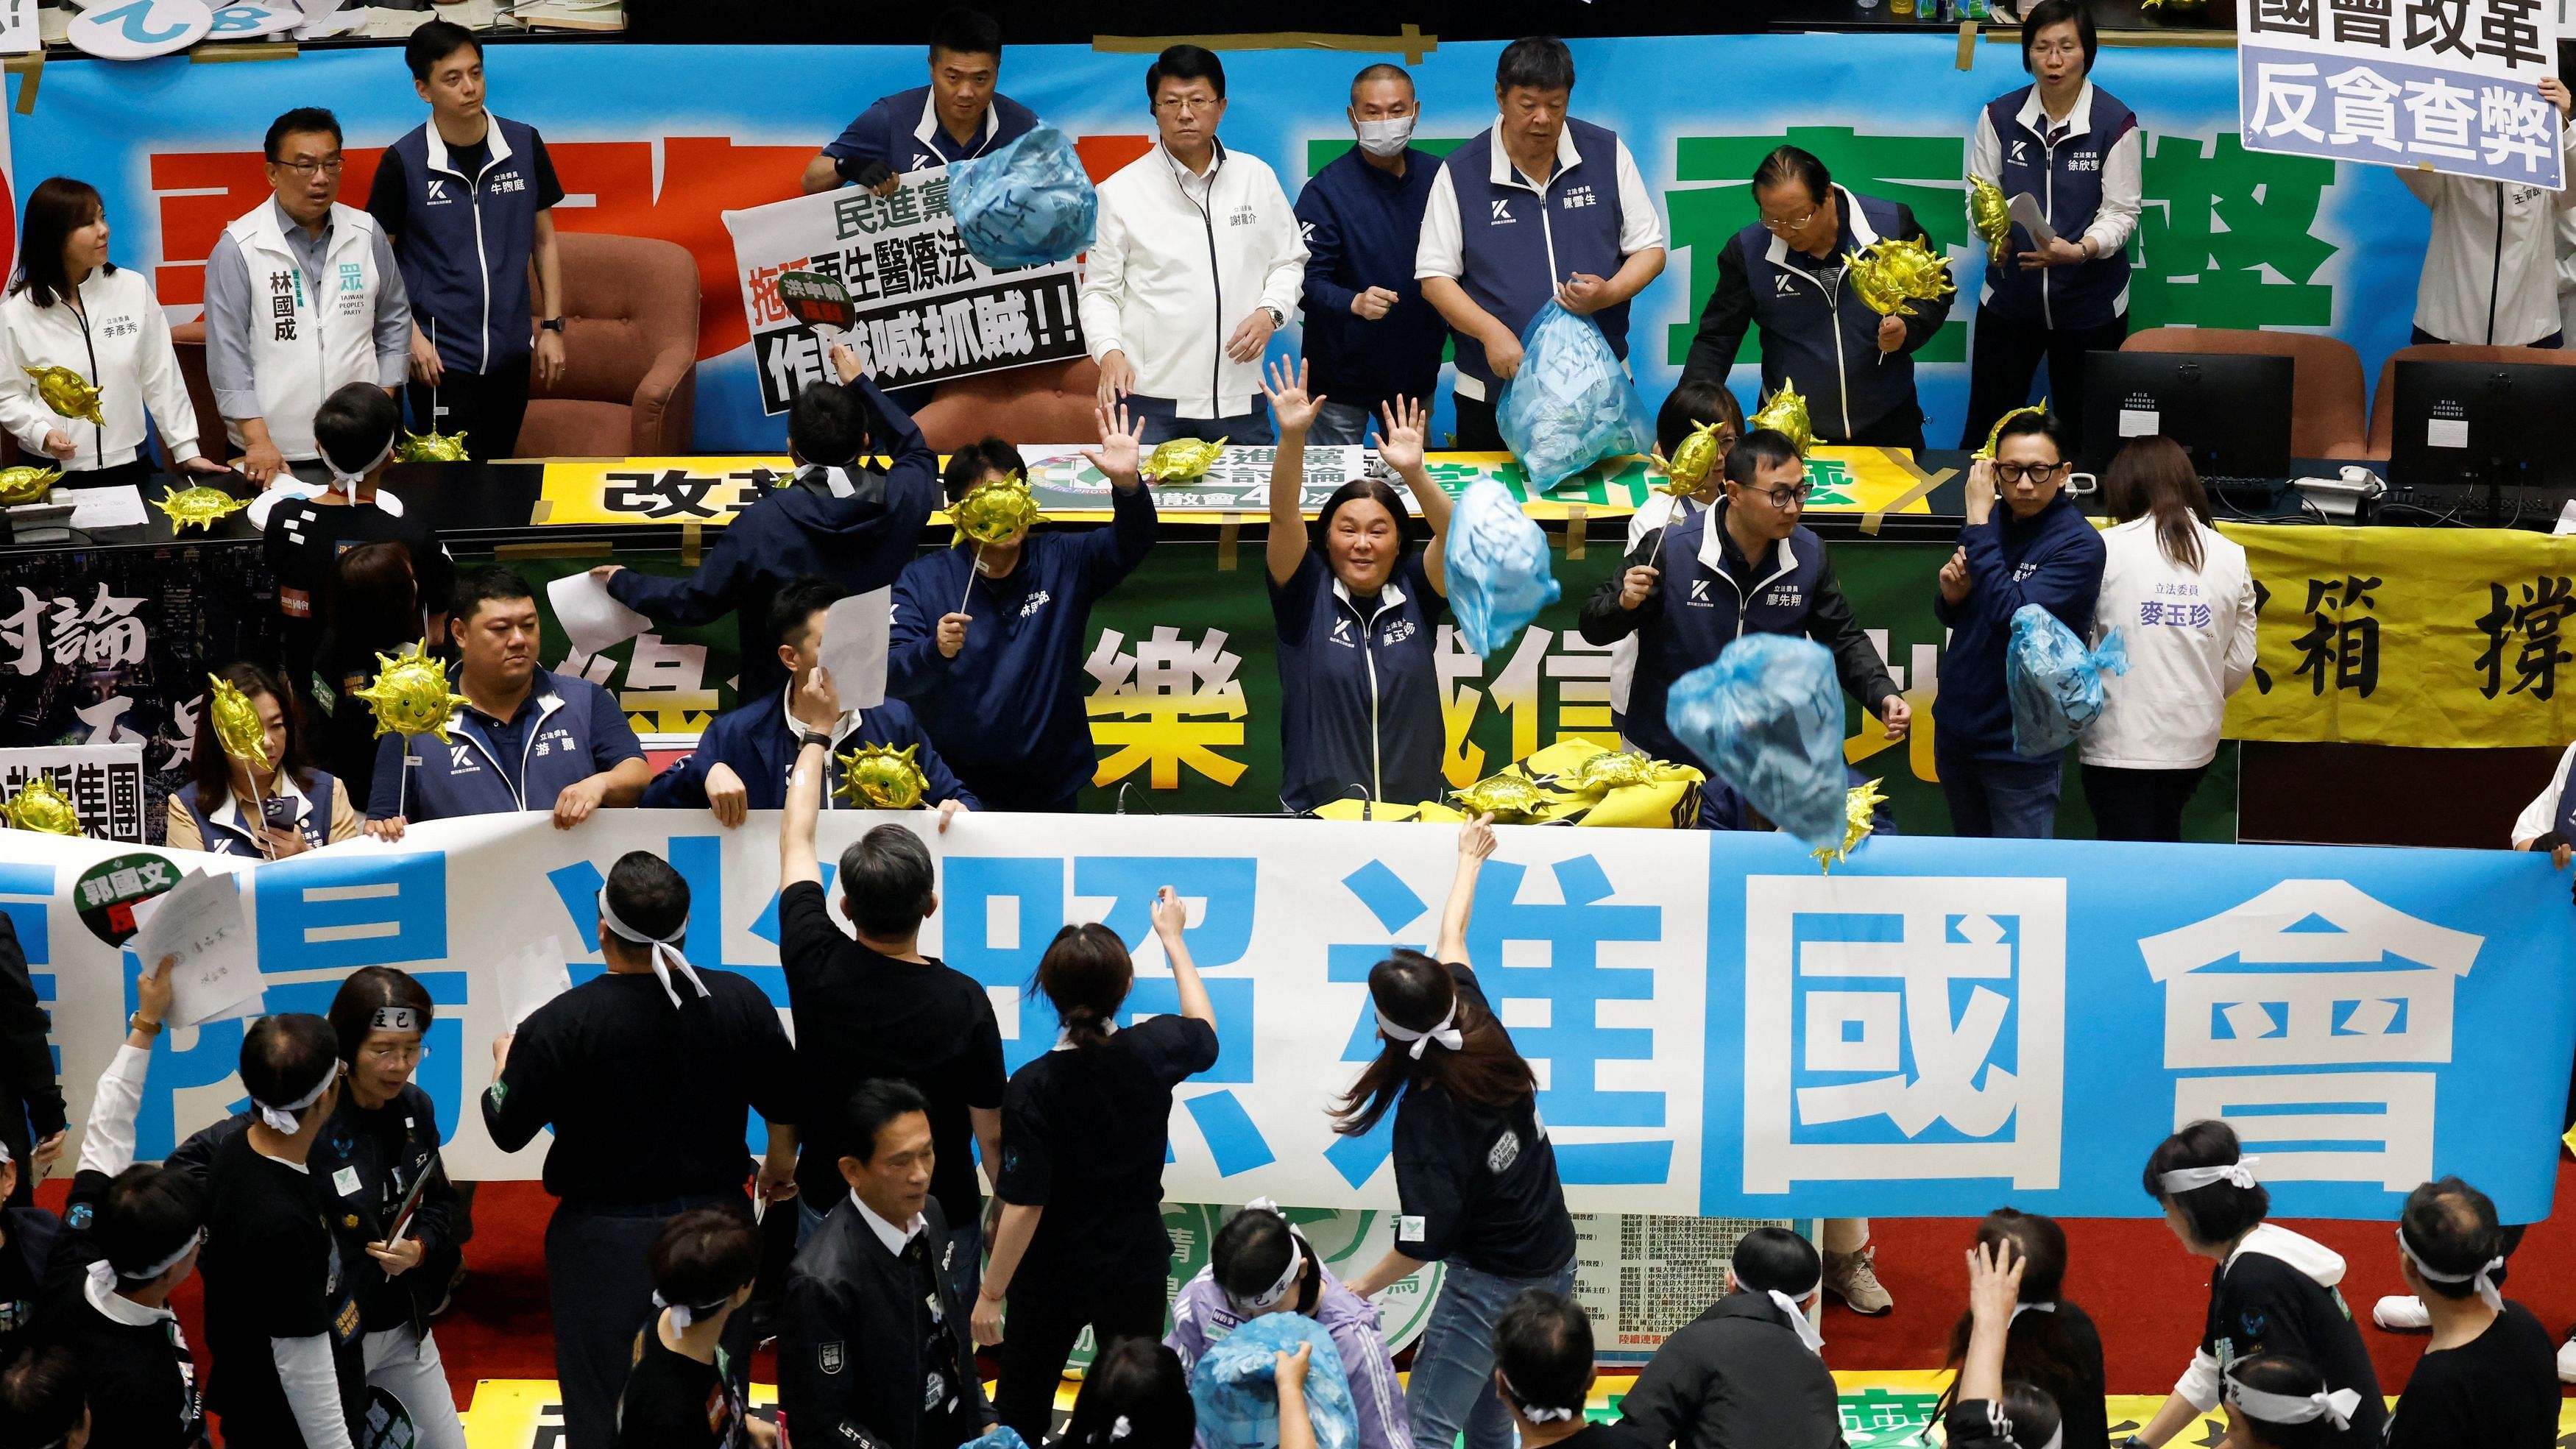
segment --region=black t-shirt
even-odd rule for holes
[[[361,1422],[365,1393],[359,1312],[318,1185],[308,1172],[256,1152],[246,1131],[228,1138],[216,1151],[207,1182],[208,1230],[199,1268],[205,1280],[205,1324],[214,1367],[209,1388],[210,1407],[222,1418],[226,1443],[297,1445],[300,1435],[278,1378],[270,1340],[325,1337],[333,1349],[344,1413],[353,1426]]]
[[[2519,1303],[2507,1300],[2503,1311],[2479,1337],[2454,1349],[2424,1352],[2407,1383],[2387,1431],[2387,1449],[2450,1449],[2454,1446],[2475,1446],[2479,1449],[2548,1449],[2556,1443],[2561,1390],[2556,1370],[2556,1344],[2536,1318]]]
[[[407,226],[409,188],[404,164],[396,149],[388,147],[382,154],[372,181],[365,207],[390,240],[398,243]],[[539,211],[561,204],[565,195],[542,137],[531,128],[532,169]],[[489,131],[484,139],[467,146],[448,147],[451,168],[465,176],[478,176],[490,160]]]
[[[780,900],[780,954],[798,1040],[819,1045],[798,1055],[798,1075],[806,1119],[800,1126],[799,1192],[809,1204],[829,1204],[844,1189],[836,1161],[853,1146],[844,1140],[843,1109],[857,1085],[873,1078],[906,1079],[928,1097],[936,1158],[931,1188],[952,1225],[974,1224],[981,1212],[969,1108],[999,1109],[1006,1083],[1000,1034],[990,1000],[979,982],[935,960],[918,964],[879,954],[856,941],[836,923],[818,883],[801,882],[785,887]]]
[[[31,1237],[39,1224],[51,1229],[53,1216],[33,1207],[0,1211],[0,1363],[4,1363],[20,1344],[28,1341],[38,1319],[43,1287],[40,1267],[29,1259],[35,1244],[20,1237]]]
[[[742,1374],[735,1373],[731,1354],[718,1346],[714,1364],[704,1363],[666,1347],[659,1336],[658,1315],[639,1334],[635,1362],[618,1404],[617,1449],[734,1449],[750,1443],[743,1430],[746,1399]]]
[[[2339,1290],[2322,1285],[2291,1263],[2260,1250],[2259,1240],[2250,1237],[2214,1279],[2201,1349],[2224,1367],[2261,1353],[2284,1353],[2303,1359],[2322,1373],[2330,1390],[2353,1389],[2362,1400],[2348,1428],[2327,1438],[2334,1449],[2378,1449],[2388,1414],[2367,1349]],[[2277,1233],[2299,1242],[2295,1236],[2267,1225],[2257,1233]]]
[[[135,1323],[109,1318],[87,1300],[87,1265],[100,1257],[90,1231],[113,1178],[93,1170],[76,1174],[64,1209],[65,1233],[47,1270],[47,1310],[38,1341],[71,1351],[91,1416],[90,1444],[106,1449],[194,1449],[203,1443],[206,1430],[193,1357],[175,1315],[128,1306]]]
[[[262,541],[263,558],[276,579],[290,683],[300,695],[333,712],[344,681],[326,677],[318,690],[312,677],[316,657],[329,631],[334,567],[340,555],[350,548],[365,543],[400,542],[409,550],[419,599],[434,613],[442,613],[454,589],[455,565],[421,506],[413,504],[398,518],[379,506],[290,499],[279,504],[270,515]],[[360,788],[369,775],[341,776]],[[363,704],[349,706],[364,715]],[[373,660],[364,663],[372,676]]]
[[[1022,1284],[1087,1285],[1167,1271],[1172,1245],[1160,1212],[1174,1086],[1217,1062],[1219,1041],[1212,1026],[1192,1018],[1164,1014],[1117,1031],[1098,1047],[1055,1049],[1023,1065],[1010,1079],[1003,1103],[1003,1163],[996,1190],[1004,1202],[1046,1208],[1013,1282],[1016,1292]]]
[[[1454,1258],[1482,1272],[1517,1280],[1544,1277],[1570,1262],[1576,1245],[1554,1154],[1533,1098],[1500,1112],[1461,1103],[1440,1088],[1407,1087],[1395,1110],[1393,1157],[1401,1207],[1395,1248],[1409,1257],[1429,1261]],[[1451,963],[1458,993],[1486,1006],[1479,983],[1470,967]]]

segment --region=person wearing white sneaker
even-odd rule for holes
[[[2429,1313],[2433,1337],[2409,1378],[2387,1431],[2387,1449],[2430,1449],[2451,1445],[2476,1445],[2486,1449],[2545,1449],[2555,1443],[2560,1394],[2551,1337],[2527,1308],[2503,1298],[2496,1281],[2504,1275],[2507,1245],[2491,1199],[2455,1176],[2421,1185],[2410,1194],[2397,1229],[2401,1275]]]
[[[1874,1272],[1874,1247],[1869,1244],[1869,1219],[1826,1219],[1821,1237],[1824,1263],[1823,1287],[1844,1302],[1851,1311],[1864,1316],[1882,1316],[1892,1311],[1893,1300]]]

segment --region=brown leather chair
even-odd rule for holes
[[[228,463],[234,457],[208,375],[206,355],[206,328],[202,317],[172,326],[171,333],[178,364],[197,417],[199,450],[207,457]]]
[[[2177,353],[2220,353],[2288,356],[2295,362],[2291,450],[2296,459],[2360,458],[2368,456],[2368,410],[2359,355],[2351,345],[2335,338],[2296,332],[2220,328],[2158,327],[2131,335],[2123,344],[2122,351]]]
[[[697,262],[685,247],[663,240],[559,231],[558,243],[565,298],[567,372],[552,388],[533,391],[515,453],[522,458],[684,455],[691,450],[700,296]]]
[[[1014,444],[1089,443],[1097,438],[1096,402],[1099,368],[1086,357],[1068,361],[1017,368],[945,382],[914,418],[930,447],[943,455],[990,435]]]
[[[2509,346],[2434,343],[2412,345],[2395,350],[2382,365],[2373,397],[2367,449],[2361,456],[2382,462],[2390,458],[2393,450],[2395,397],[2393,385],[2395,365],[2401,361],[2452,361],[2576,365],[2576,351]]]

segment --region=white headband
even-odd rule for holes
[[[674,970],[687,979],[701,997],[712,995],[686,959],[671,943],[684,937],[687,924],[686,918],[668,934],[660,937],[650,936],[624,923],[607,903],[604,887],[597,892],[598,917],[603,930],[631,943],[652,946],[651,962],[653,971],[675,1008],[683,1004],[671,978]]]
[[[395,443],[389,439],[383,449],[365,466],[354,472],[345,471],[326,449],[320,451],[320,459],[329,471],[334,486],[340,488],[354,501],[356,488],[369,474],[392,457]]]
[[[1784,1316],[1802,1344],[1811,1352],[1820,1356],[1824,1340],[1816,1326],[1798,1306],[1798,1300],[1816,1292],[1822,1283],[1821,1259],[1818,1279],[1794,1296],[1779,1289],[1762,1290]],[[1730,1263],[1728,1271],[1735,1287],[1753,1292],[1734,1271]]]
[[[1291,1252],[1286,1268],[1278,1280],[1260,1295],[1242,1298],[1227,1294],[1237,1308],[1252,1313],[1266,1312],[1281,1302],[1295,1287],[1301,1278],[1306,1261],[1302,1239],[1291,1227],[1288,1234]],[[1244,1212],[1266,1212],[1278,1217],[1286,1224],[1285,1215],[1272,1199],[1263,1196],[1245,1204]]]
[[[2494,1311],[2502,1312],[2504,1300],[2492,1277],[2495,1271],[2504,1267],[2506,1260],[2501,1256],[2494,1257],[2473,1273],[2450,1273],[2437,1270],[2428,1264],[2414,1248],[2401,1223],[2396,1234],[2402,1252],[2422,1278],[2435,1283],[2473,1283],[2477,1297]]]
[[[291,1136],[298,1131],[300,1125],[296,1114],[312,1106],[337,1080],[341,1065],[335,1058],[331,1068],[315,1085],[296,1101],[280,1105],[271,1105],[252,1099],[262,1123],[278,1133]]]
[[[1118,1415],[1106,1436],[1106,1442],[1114,1443],[1129,1437],[1133,1428],[1130,1419],[1124,1415]],[[1094,1435],[1094,1441],[1098,1442],[1098,1436]]]
[[[1506,1374],[1501,1376],[1503,1386],[1518,1404],[1520,1414],[1532,1423],[1541,1424],[1552,1422],[1570,1421],[1578,1417],[1580,1410],[1573,1408],[1535,1406],[1529,1403],[1524,1395],[1513,1385]]]
[[[687,1331],[698,1317],[714,1313],[726,1305],[731,1295],[697,1306],[669,1303],[658,1290],[651,1295],[651,1301],[657,1309],[668,1310],[675,1329]]]
[[[205,1235],[204,1227],[199,1227],[176,1249],[161,1259],[133,1273],[120,1273],[103,1257],[88,1265],[87,1276],[104,1293],[114,1293],[120,1281],[147,1282],[161,1276],[202,1245]]]
[[[1436,1025],[1426,1031],[1418,1031],[1401,1026],[1388,1018],[1381,1009],[1376,1013],[1380,1032],[1393,1041],[1413,1043],[1408,1055],[1415,1060],[1421,1059],[1427,1046],[1435,1042],[1453,1053],[1463,1046],[1463,1034],[1453,1026],[1457,1011],[1457,1002],[1454,996],[1447,1012]]]
[[[2195,1167],[2174,1170],[2160,1174],[2159,1183],[2168,1196],[2203,1188],[2223,1181],[2240,1189],[2251,1189],[2259,1183],[2251,1168],[2262,1160],[2260,1156],[2241,1155],[2236,1162],[2221,1166]]]
[[[2022,1302],[2016,1304],[2007,1324],[2008,1328],[2011,1322],[2016,1321],[2024,1312],[2042,1312],[2054,1314],[2058,1309],[2057,1302]]]
[[[426,1023],[413,1008],[399,1006],[383,1006],[375,1011],[371,1020],[370,1031],[399,1031],[426,1030]]]
[[[1986,1432],[1993,1437],[2005,1440],[2017,1446],[2021,1444],[2011,1420],[2006,1416],[2003,1403],[1996,1400],[1982,1401],[1988,1418]],[[2027,1449],[2064,1449],[2064,1424],[2062,1419],[2045,1442]]]
[[[0,1167],[5,1167],[14,1160],[5,1142],[0,1142]]]
[[[2274,1393],[2245,1386],[2231,1375],[2224,1379],[2225,1401],[2263,1423],[2282,1425],[2304,1424],[2323,1418],[2339,1433],[2347,1427],[2362,1398],[2357,1391],[2349,1388],[2300,1396]]]

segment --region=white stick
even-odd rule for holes
[[[971,589],[976,576],[980,571],[981,556],[985,545],[979,541],[970,571],[965,593],[956,612],[964,614],[971,599]]]

